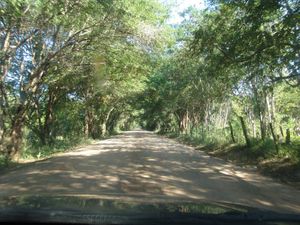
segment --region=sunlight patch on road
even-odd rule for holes
[[[82,183],[74,183],[70,184],[71,187],[76,188],[82,188],[83,184],[82,186]]]
[[[248,182],[259,184],[269,185],[270,182],[272,182],[272,179],[265,177],[262,176],[254,172],[249,171],[245,171],[244,169],[237,166],[232,165],[228,164],[225,164],[221,166],[213,166],[212,168],[222,174],[229,176],[240,178]],[[273,187],[276,186],[280,186],[280,184],[278,184],[272,183]]]
[[[205,199],[203,196],[195,195],[182,189],[178,189],[180,188],[173,186],[170,186],[163,188],[163,191],[166,196],[175,197],[193,198],[198,200]],[[199,190],[204,193],[207,191],[205,190]]]
[[[147,174],[139,174],[140,177],[145,178],[150,178],[151,176]]]
[[[158,161],[158,159],[152,158],[148,158],[147,161]]]
[[[97,155],[101,153],[108,152],[116,151],[119,149],[115,148],[117,149],[101,150],[88,150],[86,149],[82,151],[78,151],[74,152],[66,153],[66,155],[71,156],[90,156]]]

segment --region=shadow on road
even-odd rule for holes
[[[300,192],[259,175],[254,171],[231,165],[220,159],[214,158],[169,139],[163,138],[146,131],[131,131],[111,138],[50,159],[29,164],[16,169],[8,170],[6,174],[0,176],[0,196],[27,194],[97,195],[118,196],[130,196],[141,198],[197,199],[197,200],[226,202],[289,212],[300,212]]]

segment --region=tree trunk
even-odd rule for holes
[[[6,110],[7,98],[7,94],[5,89],[4,82],[5,78],[8,73],[11,63],[11,56],[6,55],[9,49],[10,45],[11,32],[9,29],[5,36],[1,50],[1,57],[4,57],[0,59],[1,60],[0,73],[0,150],[4,151],[4,137],[6,136],[5,131],[5,122]]]
[[[290,137],[290,132],[289,128],[287,129],[286,130],[286,143],[288,146],[291,142]]]
[[[282,126],[280,126],[280,129],[281,137],[284,138],[284,134]]]
[[[85,100],[85,110],[84,127],[84,133],[86,138],[88,138],[94,136],[93,131],[93,119],[94,114],[91,100],[92,98],[91,89],[89,88],[87,88],[84,94]]]
[[[111,114],[114,109],[114,107],[112,107],[108,112],[101,126],[101,135],[104,136],[106,135],[107,131],[107,123]]]
[[[5,95],[4,91],[4,87],[2,82],[0,79],[0,148],[2,145],[4,140],[5,130],[5,115],[6,115],[5,111],[6,103],[4,95]],[[0,150],[1,152],[1,148]]]
[[[105,136],[106,134],[106,124],[104,121],[101,125],[101,136]]]
[[[263,140],[265,140],[266,136],[266,122],[264,121],[264,117],[261,113],[260,118],[260,124],[261,138]]]
[[[247,147],[250,147],[251,145],[248,135],[247,130],[243,117],[239,116],[241,117],[239,117],[241,122],[243,133],[246,143]]]
[[[255,120],[253,120],[252,123],[253,134],[253,138],[256,138],[256,127]]]
[[[235,140],[233,128],[231,122],[229,121],[230,132],[231,134],[232,142],[235,143],[237,142]]]
[[[119,117],[120,117],[121,113],[119,112],[114,111],[110,116],[107,122],[107,131],[111,134],[113,132],[116,125]],[[126,130],[129,130],[132,122],[134,121],[134,118],[131,118],[127,121],[129,122],[127,127],[128,129]]]
[[[4,144],[4,139],[5,129],[5,125],[4,120],[5,114],[3,108],[4,106],[2,105],[4,105],[2,100],[2,96],[0,96],[0,153],[3,149],[2,148]]]
[[[91,113],[88,107],[87,106],[85,113],[85,120],[84,133],[87,138],[91,136],[92,121],[91,114]]]
[[[269,94],[265,94],[265,100],[267,108],[267,116],[269,124],[273,122],[272,119],[272,114],[271,110],[272,112],[271,105],[271,101],[268,95]]]
[[[260,127],[261,139],[264,140],[265,140],[266,136],[266,129],[265,114],[264,110],[261,107],[261,106],[260,102],[257,102],[257,107],[259,118]]]
[[[274,144],[278,155],[279,152],[279,148],[278,147],[276,135],[274,131],[274,129],[272,123],[269,123],[270,130],[272,135]]]
[[[54,119],[54,110],[53,108],[54,100],[50,95],[49,100],[47,106],[45,118],[44,127],[44,135],[45,143],[47,144],[52,142],[53,141],[52,138],[53,138],[52,134],[51,129]]]
[[[276,123],[276,113],[275,102],[275,98],[273,89],[272,88],[271,95],[271,115],[272,121],[275,125]]]
[[[266,102],[262,102],[261,99],[264,99],[264,101],[266,100],[265,95],[265,91],[262,93],[264,93],[263,96],[260,96],[257,89],[256,84],[259,81],[253,80],[252,83],[252,87],[254,95],[254,106],[256,110],[258,118],[259,118],[260,128],[261,139],[264,140],[265,140],[266,136],[267,123],[266,122],[266,112],[265,105],[266,107]]]
[[[22,87],[22,91],[23,89],[26,94],[26,98],[22,99],[21,97],[21,102],[16,111],[16,115],[13,118],[10,134],[10,140],[7,146],[7,154],[10,160],[11,159],[18,159],[20,153],[22,141],[22,132],[24,124],[29,107],[31,107],[32,101],[32,97],[37,92],[39,85],[38,81],[41,79],[45,71],[40,68],[38,68],[33,75],[32,75],[28,84],[26,87]]]
[[[189,117],[189,111],[187,110],[185,114],[183,122],[184,128],[184,132],[187,136],[188,131]]]
[[[279,126],[280,135],[278,135],[278,141],[281,145],[284,141],[284,134],[282,126]]]
[[[256,128],[255,119],[255,115],[253,111],[254,110],[249,109],[249,117],[250,117],[249,119],[251,124],[252,130],[252,137],[255,138],[256,138]]]
[[[222,117],[221,117],[222,119],[222,123],[221,121],[222,125],[223,130],[226,126],[228,120],[229,110],[230,112],[230,107],[229,103],[224,103],[224,107],[226,109],[224,109],[225,111]]]
[[[185,117],[186,115],[184,114],[186,113],[181,111],[179,114],[179,131],[182,135],[185,131]]]
[[[20,155],[20,151],[22,142],[22,131],[24,123],[25,117],[25,109],[21,106],[19,106],[19,112],[15,118],[17,119],[13,122],[10,134],[10,138],[9,142],[7,146],[7,156],[10,158],[8,159],[18,160]]]

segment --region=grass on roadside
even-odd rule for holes
[[[23,149],[22,149],[20,157],[19,162],[32,161],[48,158],[57,153],[61,153],[74,150],[74,148],[76,148],[82,145],[85,145],[93,143],[94,139],[75,136],[77,137],[62,138],[62,137],[55,139],[52,144],[48,145],[42,145],[38,143],[38,142],[34,144],[28,142],[23,144]],[[0,169],[6,168],[18,164],[18,162],[12,161],[7,161],[6,157],[2,154],[0,154]],[[121,132],[119,131],[115,131],[114,129],[114,131],[99,139],[105,139],[113,135],[119,134]]]
[[[0,169],[8,166],[8,163],[4,155],[0,155]]]
[[[293,137],[292,144],[288,145],[284,144],[279,144],[279,151],[277,152],[273,142],[270,138],[263,141],[256,139],[252,139],[250,148],[246,147],[244,143],[230,143],[226,142],[222,139],[218,141],[214,141],[212,138],[208,139],[205,139],[195,135],[169,133],[165,135],[171,138],[175,138],[180,142],[195,147],[197,150],[201,150],[213,156],[219,157],[241,166],[256,166],[264,174],[279,179],[284,182],[290,183],[300,188],[300,137]]]
[[[72,138],[68,139],[56,140],[53,144],[49,145],[25,145],[25,146],[22,152],[20,159],[23,160],[39,159],[46,158],[54,154],[64,152],[71,150],[75,147],[79,146],[80,145],[88,144],[92,143],[92,139],[80,138]]]
[[[70,139],[66,139],[56,140],[53,144],[49,145],[39,145],[27,144],[25,143],[20,156],[20,161],[37,160],[47,158],[53,155],[54,154],[69,151],[81,145],[84,145],[92,143],[93,139],[79,138],[68,138]],[[16,164],[18,164],[18,162],[12,161],[7,161],[6,157],[5,156],[0,154],[0,169],[12,166]]]

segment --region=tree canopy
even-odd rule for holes
[[[171,10],[170,6],[158,0],[119,1],[111,0],[77,0],[71,1],[49,0],[3,0],[0,4],[0,40],[1,44],[0,61],[0,153],[8,160],[20,157],[26,146],[51,146],[62,140],[84,138],[100,138],[121,129],[128,129],[137,125],[147,129],[168,132],[196,134],[206,140],[212,133],[216,142],[220,133],[226,142],[245,142],[248,146],[255,140],[273,140],[276,146],[283,142],[290,144],[290,136],[297,137],[300,127],[300,63],[299,52],[300,34],[299,30],[300,2],[296,0],[281,1],[231,1],[215,0],[207,1],[207,9],[201,10],[190,8],[183,13],[184,21],[176,26],[167,23]]]

